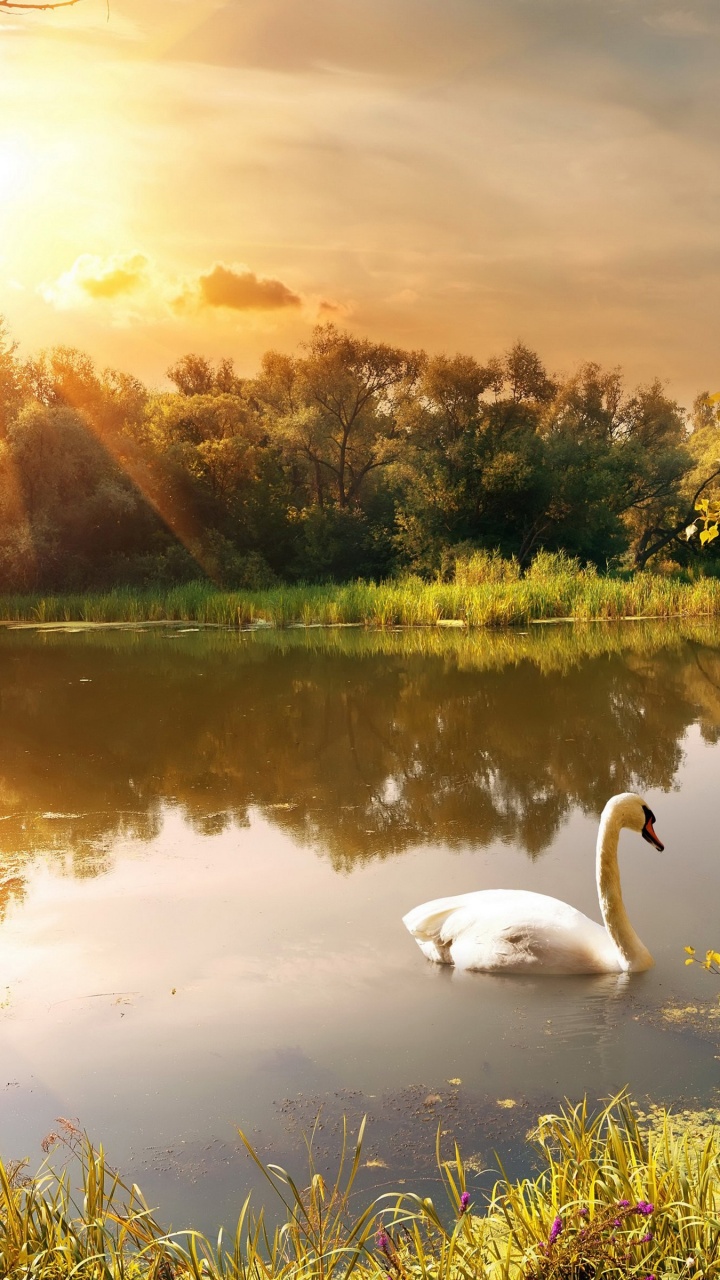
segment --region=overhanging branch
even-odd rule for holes
[[[645,545],[641,542],[635,557],[635,568],[643,568],[648,559],[679,536],[692,522],[695,516],[695,509],[697,501],[705,488],[720,475],[720,466],[704,479],[694,494],[688,511],[682,519],[670,530],[656,530],[660,537],[650,545]]]
[[[30,0],[0,0],[0,9],[9,10],[34,11],[45,11],[58,9],[62,7],[68,7],[73,6],[79,2],[79,0],[56,0],[50,3],[34,3]]]

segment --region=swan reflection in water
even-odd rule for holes
[[[462,969],[488,972],[562,974],[620,973],[642,972],[653,966],[653,958],[632,928],[622,899],[618,863],[619,836],[622,828],[634,830],[661,852],[664,847],[654,831],[655,815],[637,794],[625,793],[610,798],[602,812],[597,842],[596,869],[598,894],[604,927],[566,903],[546,895],[520,890],[486,890],[437,899],[416,907],[404,916],[403,921],[428,960]]]

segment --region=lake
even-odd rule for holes
[[[263,1157],[303,1170],[302,1138],[319,1114],[315,1143],[322,1168],[338,1153],[343,1114],[352,1132],[368,1113],[361,1187],[433,1189],[436,1131],[448,1152],[457,1138],[479,1188],[490,1184],[497,1151],[513,1173],[527,1169],[525,1135],[536,1116],[567,1098],[604,1098],[627,1085],[639,1100],[711,1111],[720,1104],[720,983],[684,960],[683,946],[720,947],[720,624],[534,626],[527,632],[367,632],[350,629],[247,633],[179,627],[110,629],[8,627],[0,630],[0,911],[0,1129],[4,1158],[42,1159],[41,1141],[61,1115],[79,1123],[144,1190],[164,1223],[213,1230],[230,1221],[257,1176],[237,1135],[242,1127]],[[639,790],[656,815],[662,855],[628,831],[621,839],[621,881],[630,919],[656,959],[655,969],[633,977],[531,978],[457,973],[428,964],[400,921],[407,909],[435,896],[481,888],[526,888],[557,896],[599,919],[594,877],[596,821],[609,795]]]

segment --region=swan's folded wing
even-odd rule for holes
[[[555,901],[534,893],[520,890],[482,890],[435,899],[422,904],[408,912],[403,918],[403,922],[417,942],[430,941],[446,945],[453,942],[465,929],[476,927],[485,928],[536,913],[538,902],[550,903]],[[556,906],[576,916],[574,909],[557,902]]]
[[[404,923],[427,958],[437,963],[453,964],[459,968],[489,971],[522,972],[539,968],[548,973],[592,972],[614,970],[620,967],[614,945],[604,929],[571,906],[556,899],[524,890],[488,890],[434,900],[415,908],[404,917]]]
[[[414,908],[403,917],[403,922],[411,934],[417,939],[435,939],[440,933],[448,918],[469,895],[455,895],[429,901]]]
[[[480,895],[470,893],[436,899],[420,905],[409,912],[403,917],[403,922],[427,958],[439,963],[453,963],[449,949],[461,931],[473,921],[470,903]]]

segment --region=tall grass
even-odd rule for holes
[[[516,562],[482,552],[456,564],[454,582],[427,582],[414,576],[378,583],[359,581],[338,585],[284,585],[261,591],[222,591],[203,581],[163,590],[118,588],[104,594],[33,596],[0,596],[0,621],[37,623],[153,623],[183,621],[228,627],[357,625],[369,627],[431,627],[451,623],[471,628],[519,626],[562,619],[573,621],[712,616],[720,614],[720,579],[640,573],[627,578],[602,576],[565,555],[540,552],[523,577]]]
[[[533,1137],[542,1167],[534,1177],[514,1182],[502,1176],[485,1206],[473,1204],[459,1150],[447,1162],[436,1152],[448,1199],[445,1208],[412,1193],[384,1195],[357,1210],[352,1192],[360,1161],[362,1128],[352,1149],[345,1140],[336,1177],[329,1184],[317,1170],[309,1143],[309,1170],[301,1182],[279,1166],[263,1165],[247,1139],[242,1140],[283,1204],[282,1224],[271,1230],[261,1209],[255,1216],[245,1200],[232,1240],[220,1233],[215,1242],[192,1230],[165,1234],[139,1192],[108,1167],[105,1157],[65,1121],[64,1137],[77,1166],[59,1174],[46,1167],[31,1179],[0,1163],[0,1274],[8,1280],[68,1280],[72,1277],[115,1280],[341,1280],[489,1280],[593,1280],[605,1275],[620,1278],[672,1277],[676,1280],[716,1280],[720,1272],[720,1138],[713,1128],[700,1135],[662,1111],[648,1121],[622,1096],[593,1116],[585,1103],[542,1118]]]

